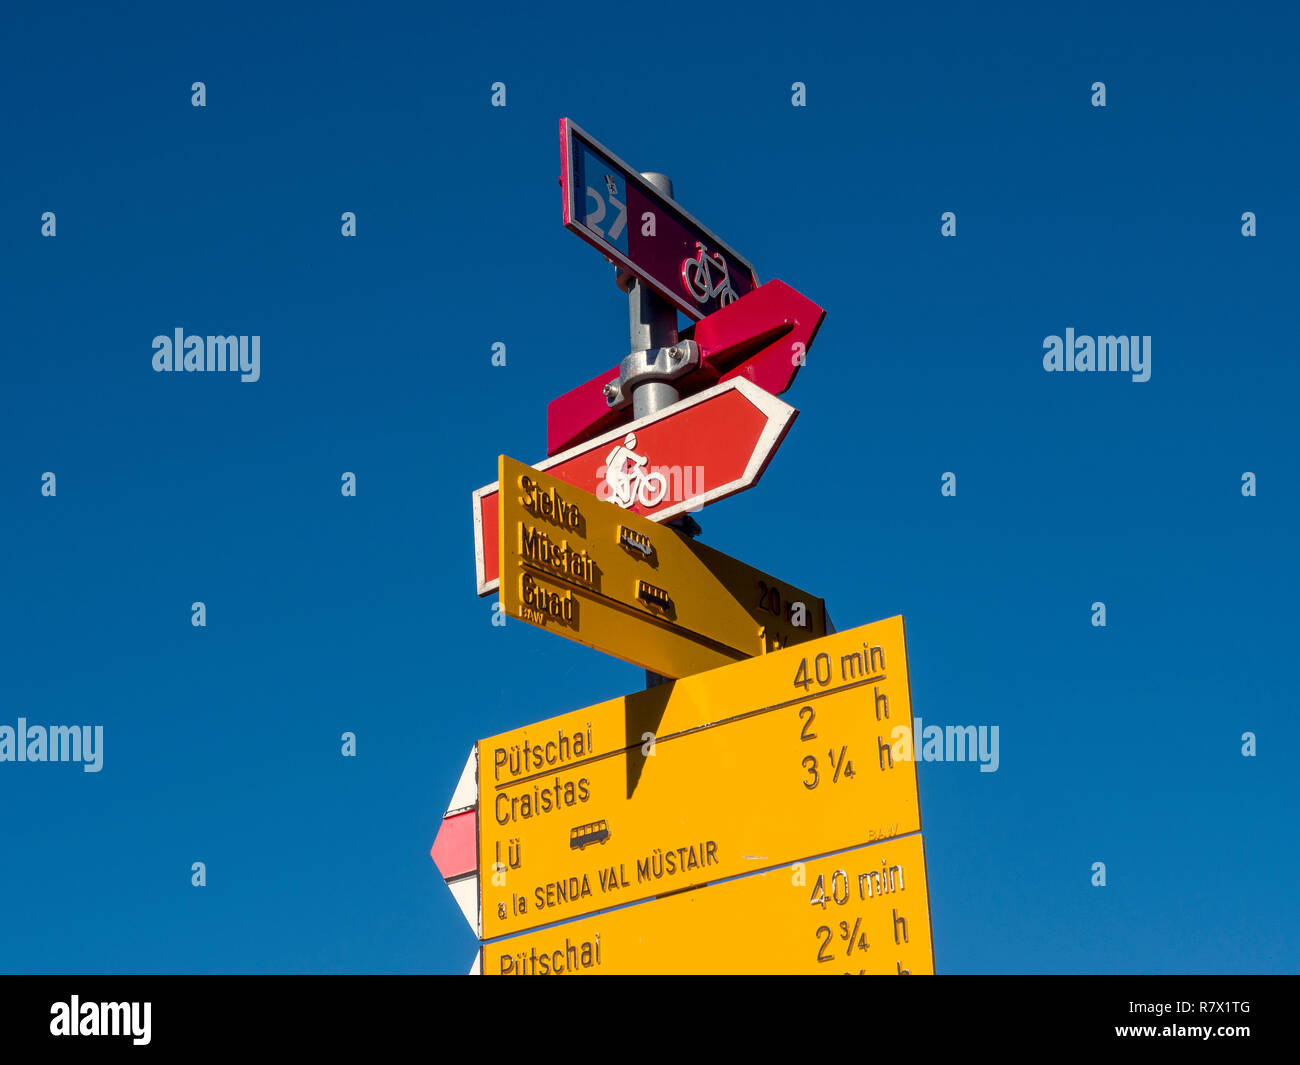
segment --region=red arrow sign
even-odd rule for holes
[[[675,382],[681,395],[688,396],[733,378],[745,378],[774,396],[789,388],[826,314],[823,309],[780,280],[772,280],[680,333],[681,339],[693,339],[700,348],[700,367]],[[553,455],[631,421],[631,403],[611,410],[605,398],[604,386],[620,376],[617,367],[550,402],[548,409],[548,454]]]
[[[799,412],[740,376],[690,397],[665,410],[628,424],[537,464],[536,469],[656,521],[665,521],[745,489],[756,483]],[[481,597],[498,588],[498,486],[497,482],[473,492],[477,588]]]

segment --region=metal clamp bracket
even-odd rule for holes
[[[700,364],[700,349],[693,340],[682,340],[672,346],[630,353],[619,365],[619,376],[604,385],[603,393],[610,410],[618,409],[630,403],[633,390],[638,386],[652,381],[673,381],[698,368]]]

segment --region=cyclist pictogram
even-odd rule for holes
[[[643,507],[652,508],[663,500],[668,491],[668,479],[663,473],[647,471],[647,457],[635,453],[636,433],[628,433],[623,442],[612,450],[606,459],[605,482],[609,492],[608,499],[626,510],[638,501]]]
[[[726,306],[738,298],[730,283],[728,266],[725,257],[717,252],[707,252],[703,244],[696,241],[696,257],[684,259],[681,269],[682,280],[688,291],[697,302],[702,304],[716,296],[720,307]]]

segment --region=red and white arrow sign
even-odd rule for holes
[[[481,938],[481,919],[478,869],[477,796],[477,746],[470,753],[431,849],[431,857],[472,929]]]
[[[700,367],[674,381],[680,395],[687,396],[735,378],[745,378],[774,396],[784,392],[792,383],[827,312],[783,282],[774,279],[680,332],[680,340],[694,340],[700,350]],[[604,387],[620,375],[617,367],[553,400],[548,406],[548,454],[553,455],[630,422],[632,415],[630,401],[611,410],[605,397]]]
[[[661,412],[642,418],[536,464],[536,469],[657,522],[663,522],[755,485],[791,426],[797,410],[741,377],[688,397]],[[498,588],[498,484],[494,482],[472,493],[478,595],[487,596]]]

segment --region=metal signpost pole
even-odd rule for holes
[[[677,313],[673,305],[640,280],[625,274],[619,274],[632,282],[628,289],[630,334],[630,351],[639,352],[671,347],[677,343]],[[658,412],[678,401],[679,393],[671,382],[662,380],[647,380],[633,385],[631,394],[634,420]],[[664,174],[643,172],[642,177],[666,198],[673,199],[672,181]]]
[[[649,352],[675,346],[678,340],[676,308],[642,281],[625,272],[620,272],[619,277],[631,282],[628,290],[630,338],[630,352]],[[627,378],[624,367],[624,390],[630,382],[634,420],[665,409],[678,401],[680,397],[672,382],[665,380],[644,380],[639,383]],[[672,180],[666,175],[654,172],[643,172],[642,177],[668,200],[673,198]],[[665,682],[666,678],[647,669],[645,676],[647,689]]]

